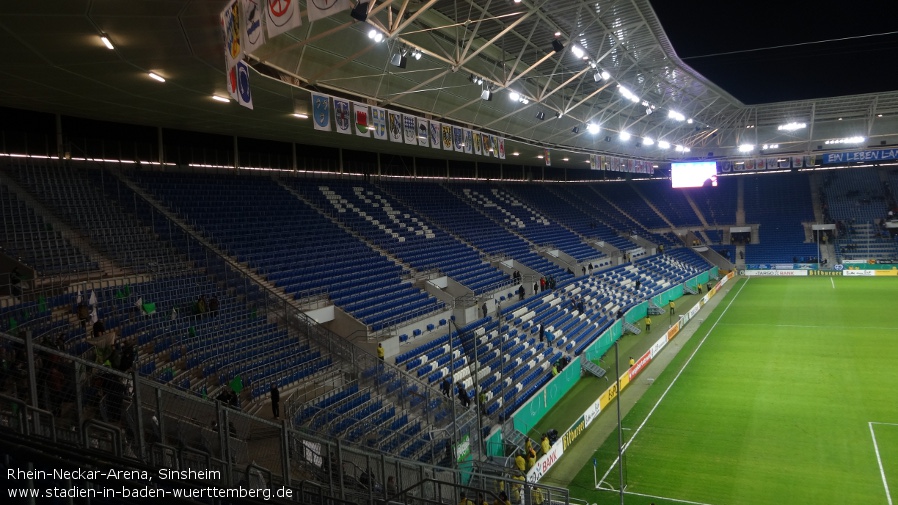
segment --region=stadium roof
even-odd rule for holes
[[[516,162],[538,164],[535,156],[545,148],[555,149],[552,166],[585,167],[586,153],[620,154],[662,161],[678,157],[735,156],[738,144],[778,144],[780,153],[805,153],[823,150],[827,139],[863,136],[867,146],[898,144],[898,81],[883,81],[872,93],[824,97],[811,93],[808,99],[747,105],[736,96],[756,99],[727,81],[728,65],[715,83],[686,63],[693,63],[712,76],[715,58],[695,58],[708,53],[693,45],[681,59],[649,0],[593,1],[567,0],[371,0],[367,23],[350,18],[348,10],[310,23],[303,1],[303,25],[273,39],[249,54],[254,109],[213,101],[211,95],[227,96],[224,47],[218,17],[227,2],[211,0],[48,0],[41,2],[4,2],[0,7],[0,43],[4,57],[0,106],[38,110],[111,121],[426,157],[474,160],[471,156],[313,130],[312,121],[293,118],[293,112],[310,112],[310,92],[315,90],[507,137],[506,152],[520,152]],[[794,69],[799,88],[815,89],[815,80],[856,78],[856,71],[826,66],[828,55],[819,56],[821,66]],[[729,24],[691,23],[710,37],[731,39]],[[392,54],[403,49],[422,51],[421,59],[410,58],[405,69],[390,65]],[[755,78],[754,70],[746,70],[744,79],[758,79],[766,85],[787,80],[773,67]],[[677,153],[644,143],[645,137],[690,147],[692,153]],[[757,27],[758,32],[789,33],[791,26]],[[777,130],[785,123],[805,123],[807,127],[792,131]],[[886,62],[862,75],[889,74]],[[481,100],[482,89],[489,84],[495,93],[491,101]],[[599,135],[588,134],[584,125],[591,122],[602,126]],[[377,44],[367,36],[375,28],[387,37]],[[528,100],[527,104],[507,98],[513,90]],[[99,38],[105,33],[116,48],[108,50]],[[147,77],[151,70],[167,79],[162,84]],[[682,114],[685,121],[668,118],[670,111]],[[619,87],[628,88],[635,100],[627,99]],[[564,46],[557,53],[551,45],[554,39]],[[633,136],[625,142],[618,138],[622,131]],[[473,84],[471,76],[484,79],[485,84]],[[725,46],[706,46],[712,54]],[[560,159],[571,152],[569,163]],[[575,45],[585,52],[577,57]]]

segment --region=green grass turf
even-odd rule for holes
[[[898,361],[898,284],[891,278],[754,278],[736,285],[623,421],[626,439],[633,439],[626,456],[627,504],[673,504],[685,501],[707,504],[885,504],[887,500],[868,422],[898,423],[898,404],[893,400],[898,384],[895,366]],[[887,480],[898,483],[898,426],[874,425]],[[571,483],[571,495],[599,503],[620,503],[616,494],[594,490],[593,464],[590,460]],[[612,436],[596,451],[599,477],[606,472],[616,456],[616,437]],[[616,468],[609,479],[616,485]],[[637,432],[657,402],[657,407]],[[667,388],[682,369],[672,388]]]

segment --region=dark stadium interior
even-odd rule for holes
[[[328,18],[276,40],[279,52],[253,61],[255,110],[209,100],[225,83],[218,14],[227,2],[176,1],[154,9],[153,2],[137,2],[130,13],[107,1],[0,7],[0,39],[13,55],[0,90],[0,348],[0,426],[4,471],[26,468],[50,473],[18,476],[25,488],[71,488],[73,480],[90,482],[71,503],[139,503],[148,496],[186,503],[209,503],[209,495],[174,498],[171,489],[218,489],[217,503],[254,503],[264,489],[274,501],[315,504],[455,503],[482,493],[489,503],[582,503],[573,491],[538,480],[556,459],[533,426],[579,381],[609,387],[613,348],[626,334],[649,350],[649,316],[661,331],[687,321],[728,279],[754,269],[841,272],[843,265],[898,261],[898,153],[898,95],[887,71],[856,82],[776,78],[797,68],[804,77],[824,74],[828,65],[874,65],[895,52],[895,35],[879,21],[825,31],[826,38],[862,37],[803,50],[764,48],[821,41],[813,28],[835,19],[824,14],[797,31],[798,12],[784,10],[781,41],[717,39],[712,45],[681,29],[688,21],[667,2],[605,3],[594,16],[586,0],[562,0],[557,13],[528,1],[479,10],[483,55],[445,77],[437,94],[416,91],[433,81],[444,34],[420,45],[431,68],[406,74],[374,69],[384,57],[359,48],[361,28]],[[501,137],[503,155],[449,149],[320,131],[289,116],[321,90],[341,96]],[[557,65],[530,46],[523,23],[506,38],[490,15],[516,17],[524,11],[535,33],[577,29],[564,13],[588,18],[583,37],[561,36],[567,45],[604,33],[588,50],[606,54],[617,83],[643,82],[645,102],[634,107],[559,55]],[[535,108],[483,101],[460,83],[494,63],[499,50],[514,73],[555,119],[534,118]],[[406,42],[441,20],[466,21],[448,2],[387,2],[373,16],[410,20],[393,35]],[[301,45],[301,31],[319,61],[297,63],[298,81],[270,78],[288,39]],[[684,161],[710,161],[716,168],[715,185],[672,189],[671,174]],[[710,5],[688,18],[716,40],[734,16],[751,26],[764,21]],[[368,93],[369,84],[341,83],[343,64],[382,73],[387,84]],[[96,59],[95,32],[112,33],[122,45],[114,55]],[[105,479],[52,474],[88,468],[131,472]],[[169,64],[172,70],[163,92],[140,75]],[[810,131],[777,133],[778,123],[806,117]],[[843,152],[876,153],[879,159],[836,161],[826,156]],[[598,137],[568,133],[595,120],[604,122]],[[322,64],[341,76],[310,83]],[[677,152],[651,147],[650,138],[672,140]],[[666,118],[681,102],[689,123]],[[115,496],[96,493],[105,485],[132,490]],[[766,77],[762,87],[738,76],[742,72]],[[864,134],[860,145],[844,145],[845,137]],[[641,19],[616,30],[612,19]],[[629,130],[637,142],[618,141]]]

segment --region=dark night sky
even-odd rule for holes
[[[650,0],[664,29],[680,58],[701,74],[746,104],[753,104],[898,90],[898,0],[862,0],[851,2],[825,2],[702,0],[683,2],[668,0]],[[709,56],[733,51],[748,51],[735,54]],[[863,37],[844,41],[832,40],[849,37]],[[797,47],[773,48],[793,44],[804,44]]]

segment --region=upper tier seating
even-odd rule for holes
[[[747,223],[758,223],[760,243],[746,245],[745,262],[750,264],[757,263],[792,263],[794,258],[817,256],[817,247],[815,242],[806,243],[802,222],[814,222],[814,216],[808,179],[804,174],[777,174],[777,176],[761,175],[745,178],[744,187],[745,218]]]
[[[4,252],[14,258],[18,258],[35,269],[39,275],[50,275],[92,270],[98,266],[53,228],[43,217],[35,213],[34,209],[21,200],[4,185],[0,184],[0,213],[3,223],[3,232],[0,244]]]
[[[316,182],[292,178],[286,182],[324,211],[330,213],[344,225],[363,235],[367,241],[387,251],[419,271],[425,271],[436,268],[478,294],[511,284],[511,280],[506,274],[484,262],[477,250],[457,240],[439,228],[429,225],[423,217],[372,185],[359,181],[350,182],[331,180]]]
[[[574,277],[553,263],[533,252],[530,244],[521,238],[475,210],[461,195],[464,186],[451,185],[452,193],[440,184],[423,182],[412,185],[395,182],[380,182],[379,186],[420,212],[438,226],[489,255],[508,256],[534,270],[544,276],[553,276],[559,281]]]
[[[496,221],[540,246],[550,245],[561,250],[571,256],[580,264],[602,257],[603,253],[584,243],[580,237],[551,220],[538,209],[524,202],[505,189],[486,185],[466,185],[462,192],[473,204]],[[530,196],[539,199],[545,203],[552,198],[543,199],[534,194]]]
[[[325,292],[333,302],[376,331],[420,315],[441,310],[443,304],[402,278],[408,272],[349,233],[270,179],[258,177],[221,176],[210,178],[192,174],[160,174],[142,174],[140,181],[171,208],[213,240],[219,246],[295,297]]]

